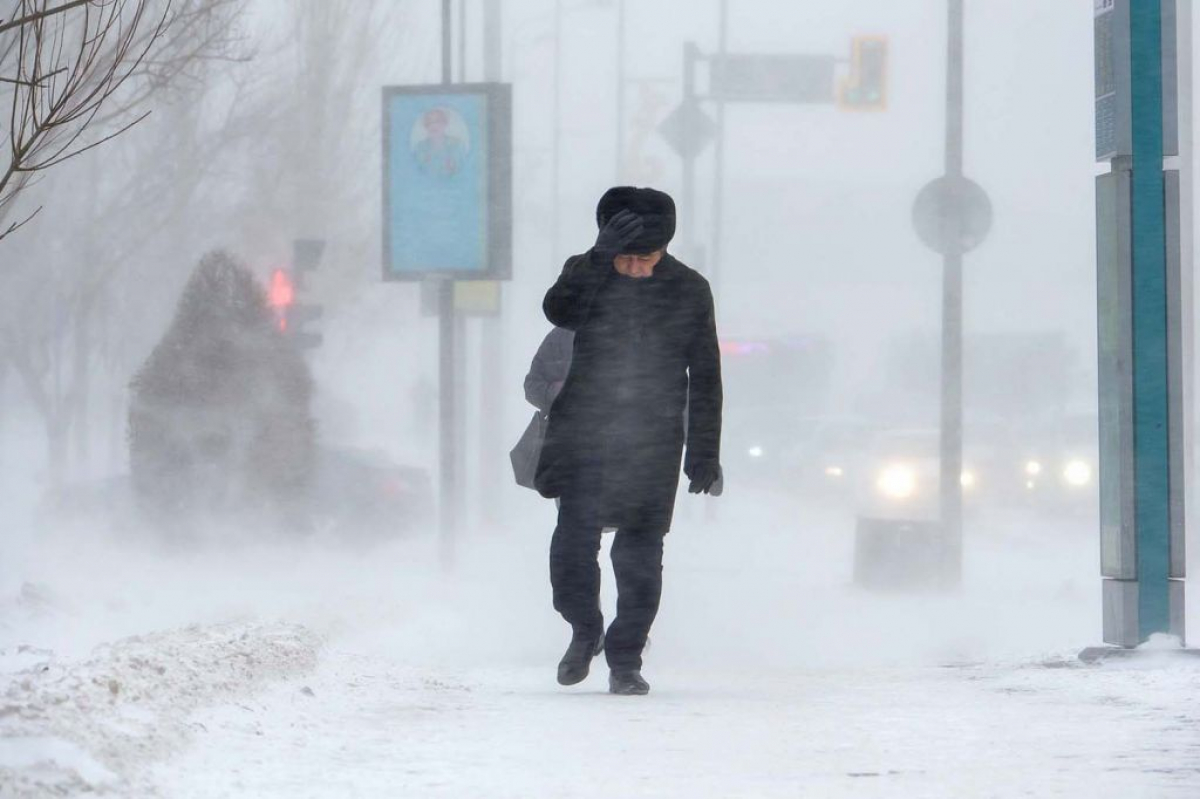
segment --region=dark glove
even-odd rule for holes
[[[616,256],[621,254],[627,246],[643,232],[643,220],[635,213],[626,209],[614,214],[600,231],[592,251],[593,261],[598,265],[611,266]]]
[[[713,461],[699,463],[687,473],[690,480],[689,493],[695,494],[702,493],[719,496],[721,492],[722,472],[720,465]]]

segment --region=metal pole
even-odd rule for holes
[[[456,427],[457,412],[455,390],[455,363],[456,359],[454,295],[454,280],[445,279],[440,281],[439,304],[439,425],[440,438],[439,459],[440,472],[439,491],[440,554],[443,567],[453,567],[455,556],[455,539],[457,528],[457,497],[458,481],[457,468],[458,437]],[[452,83],[451,66],[451,0],[442,0],[442,84]]]
[[[441,280],[439,288],[439,371],[440,484],[439,493],[440,549],[443,565],[449,567],[453,566],[457,518],[457,432],[456,428],[457,406],[455,394],[455,339],[454,280]]]
[[[943,577],[949,587],[961,583],[962,560],[963,382],[963,297],[962,256],[957,247],[951,246],[943,257],[941,436],[940,514],[946,548]],[[948,36],[946,102],[945,174],[953,179],[963,176],[963,0],[948,0]],[[961,241],[960,231],[951,231],[954,242]]]
[[[502,65],[502,31],[503,21],[501,5],[501,0],[483,0],[483,46],[484,80],[489,81],[501,81]]]
[[[719,280],[721,264],[721,248],[723,229],[723,207],[726,103],[719,98],[716,102],[716,135],[714,159],[714,194],[712,256],[708,271],[714,298],[719,297]],[[718,57],[723,59],[727,52],[727,40],[729,9],[728,0],[720,0],[719,9],[719,24]]]
[[[478,479],[478,494],[482,521],[491,524],[497,524],[501,517],[503,493],[501,489],[506,457],[500,421],[505,418],[506,392],[499,388],[508,384],[505,378],[504,357],[505,326],[503,312],[503,281],[496,284],[498,308],[498,316],[482,318],[480,326],[480,376],[479,397],[481,422],[479,426],[480,464]],[[501,0],[483,0],[483,52],[484,80],[497,83],[502,77],[502,17]]]
[[[466,82],[467,78],[466,72],[467,34],[467,0],[459,0],[458,9],[458,78],[459,82]]]
[[[1177,51],[1178,125],[1180,164],[1180,197],[1179,216],[1180,238],[1180,327],[1182,372],[1181,400],[1182,408],[1182,432],[1175,440],[1181,444],[1183,455],[1181,498],[1184,504],[1182,523],[1184,534],[1176,539],[1181,547],[1184,543],[1187,531],[1196,529],[1195,519],[1197,491],[1194,477],[1196,464],[1194,441],[1195,422],[1194,293],[1194,138],[1192,86],[1193,82],[1192,26],[1193,22],[1192,0],[1178,0],[1176,21]],[[1186,570],[1186,552],[1177,556]],[[1182,577],[1172,569],[1173,577]]]
[[[468,407],[469,399],[467,365],[468,357],[467,316],[452,308],[454,350],[452,388],[451,394],[454,398],[454,485],[455,519],[454,540],[456,545],[463,529],[471,529],[470,475],[467,463],[469,440]]]
[[[617,97],[616,128],[616,172],[615,181],[618,185],[624,182],[625,140],[625,100],[626,74],[625,70],[626,12],[625,0],[618,0],[617,9],[616,72],[617,80],[616,89]]]
[[[441,17],[441,51],[442,73],[441,80],[443,84],[452,84],[452,75],[451,68],[452,52],[451,29],[452,15],[451,0],[442,0]]]
[[[554,0],[553,45],[554,73],[553,96],[552,185],[551,232],[551,256],[549,260],[555,278],[558,272],[560,217],[560,152],[561,126],[561,74],[562,0]]]
[[[688,147],[683,158],[682,193],[682,217],[689,221],[686,228],[688,232],[686,239],[689,258],[693,257],[696,243],[694,218],[695,214],[695,155],[692,147]],[[683,51],[683,101],[685,105],[695,104],[695,62],[698,57],[698,49],[694,42],[686,42]]]

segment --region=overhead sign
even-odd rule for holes
[[[511,87],[502,83],[385,87],[383,91],[384,184],[383,271],[384,280],[421,280],[431,277],[471,280],[508,279],[511,275]]]
[[[836,60],[833,56],[782,54],[731,54],[710,56],[710,99],[735,102],[832,103],[834,99],[835,70]]]
[[[976,183],[965,177],[954,177],[946,175],[931,181],[919,192],[912,209],[913,226],[924,245],[942,255],[965,254],[981,244],[990,230],[993,216],[991,203],[985,191]]]

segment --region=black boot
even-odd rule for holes
[[[624,670],[618,671],[614,670],[610,673],[609,686],[610,693],[627,696],[648,694],[650,686],[641,676],[639,670]]]
[[[603,651],[604,639],[603,633],[596,634],[575,632],[569,645],[558,667],[557,680],[562,685],[573,685],[582,681],[588,676],[591,660]]]

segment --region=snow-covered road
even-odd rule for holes
[[[326,543],[238,545],[167,554],[139,542],[60,538],[20,564],[29,584],[1,610],[2,650],[12,656],[21,643],[51,653],[59,674],[109,675],[108,652],[123,663],[148,640],[163,640],[161,658],[187,663],[203,688],[172,700],[171,685],[159,685],[150,706],[122,693],[119,713],[90,718],[49,710],[39,727],[14,708],[44,676],[11,671],[0,742],[25,746],[9,772],[0,771],[0,796],[56,764],[88,771],[52,784],[136,797],[363,797],[1200,796],[1200,663],[1165,661],[1083,667],[1073,654],[1099,640],[1096,546],[1087,533],[998,520],[968,540],[965,589],[951,596],[877,595],[851,585],[852,523],[835,513],[734,502],[714,525],[685,510],[667,543],[665,598],[644,671],[654,690],[641,699],[609,696],[602,661],[581,687],[559,688],[553,670],[569,633],[550,608],[545,561],[549,527],[543,513],[521,528],[474,532],[463,539],[454,575],[442,575],[431,537],[357,552]],[[240,681],[226,679],[230,648],[260,664]],[[127,635],[171,629],[161,637],[91,649]],[[276,658],[281,641],[293,641],[296,657]],[[612,608],[612,579],[606,570],[605,601]],[[106,724],[125,733],[96,738]],[[12,663],[29,666],[29,649]],[[41,742],[41,761],[28,752]]]

